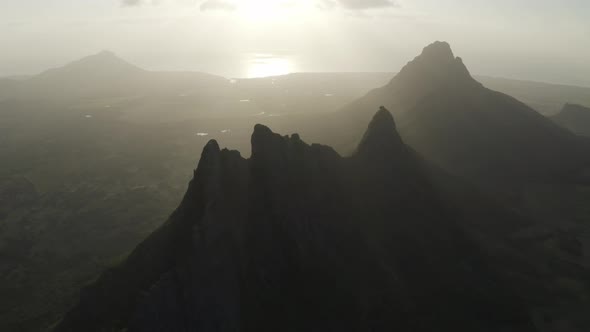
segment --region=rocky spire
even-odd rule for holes
[[[210,172],[215,170],[219,165],[220,148],[216,140],[210,140],[203,149],[199,162],[197,170],[195,170],[195,176],[197,171],[198,170]]]
[[[360,157],[371,159],[390,159],[406,151],[406,148],[402,140],[397,131],[395,122],[391,113],[385,107],[381,106],[379,110],[374,116],[369,125],[357,149],[356,155]]]

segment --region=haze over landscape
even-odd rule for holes
[[[587,332],[590,328],[590,52],[590,3],[578,0],[555,1],[305,0],[112,0],[89,3],[67,0],[40,3],[7,0],[0,4],[0,292],[0,331],[199,331],[488,331]]]
[[[435,40],[446,40],[462,55],[474,74],[478,74],[559,83],[590,86],[590,67],[586,59],[590,58],[590,30],[588,19],[590,4],[583,0],[552,1],[548,0],[501,1],[423,0],[214,0],[207,1],[187,0],[108,0],[89,3],[69,0],[57,0],[45,5],[31,0],[19,1],[5,0],[0,13],[0,40],[3,52],[0,62],[0,76],[32,74],[105,49],[110,50],[147,69],[203,71],[228,77],[247,77],[285,74],[289,72],[393,72],[398,70],[425,45]]]

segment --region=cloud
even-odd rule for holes
[[[161,1],[159,0],[120,0],[123,7],[135,7],[140,6],[145,4],[158,5],[159,5]]]
[[[203,11],[212,11],[216,10],[221,11],[232,11],[236,10],[236,6],[235,4],[225,0],[207,0],[200,5],[200,10]]]
[[[395,7],[399,7],[397,0],[315,0],[318,9],[328,10],[338,8],[343,8],[348,10],[359,11],[370,9],[388,8]],[[229,12],[237,10],[241,2],[245,2],[249,0],[203,0],[200,5],[200,10],[204,12],[207,11],[225,11]],[[127,7],[135,7],[147,4],[155,5],[160,3],[160,0],[120,0],[122,6]],[[296,5],[297,1],[283,1],[280,5],[287,7]]]
[[[121,3],[122,5],[127,7],[132,6],[137,6],[142,4],[142,0],[121,0]]]
[[[346,9],[353,10],[360,10],[373,9],[395,7],[399,7],[399,5],[396,1],[390,0],[320,0],[319,7],[323,9],[331,9],[337,7],[342,7]]]
[[[357,10],[377,8],[396,7],[399,5],[395,2],[390,0],[338,0],[341,6],[349,9],[353,9]]]

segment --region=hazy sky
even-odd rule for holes
[[[0,75],[26,74],[35,73],[105,49],[111,50],[128,60],[148,69],[183,70],[199,70],[227,76],[256,76],[294,71],[396,71],[421,51],[423,46],[435,40],[445,40],[451,43],[456,55],[461,56],[473,73],[536,80],[590,85],[590,0],[342,0],[15,0],[0,0]]]

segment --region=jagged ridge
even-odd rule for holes
[[[485,265],[486,258],[461,230],[458,217],[439,199],[418,158],[403,146],[390,113],[382,108],[374,118],[356,155],[343,159],[329,147],[304,143],[298,135],[281,136],[258,124],[252,136],[252,157],[247,161],[236,152],[220,149],[215,140],[208,143],[183,202],[164,226],[138,247],[122,266],[103,275],[96,284],[85,291],[80,303],[55,331],[95,331],[126,328],[130,331],[190,330],[205,331],[340,331],[347,330],[370,331],[411,330],[415,331],[498,330],[509,328],[520,331],[531,330],[531,325],[519,302]],[[391,166],[374,165],[377,156]],[[394,167],[400,163],[409,167]]]

